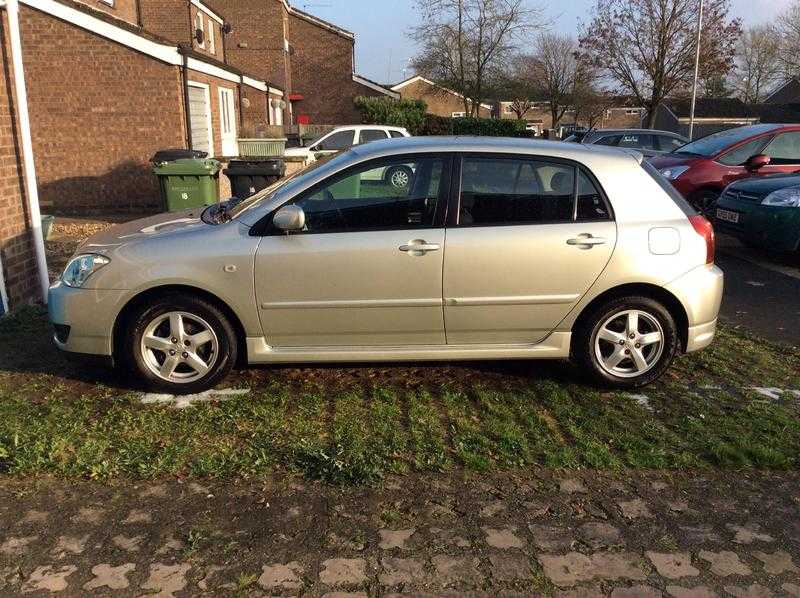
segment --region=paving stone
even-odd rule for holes
[[[717,594],[706,586],[698,586],[689,588],[671,585],[666,588],[669,595],[675,598],[716,598]]]
[[[347,585],[355,585],[360,584],[366,581],[366,561],[361,559],[333,558],[322,562],[322,569],[319,575],[320,582],[328,586]]]
[[[444,530],[436,528],[431,528],[430,531],[439,537],[437,538],[442,542],[461,548],[470,548],[472,545],[471,541],[451,529]]]
[[[739,575],[746,576],[752,573],[751,569],[741,561],[736,553],[729,551],[712,552],[705,550],[701,550],[698,557],[709,563],[712,573],[720,577],[725,577],[731,575]]]
[[[126,525],[137,524],[147,524],[152,523],[152,517],[150,513],[140,510],[134,509],[129,512],[127,517],[121,522]]]
[[[57,559],[62,559],[69,555],[77,555],[83,553],[89,537],[89,534],[82,536],[60,536],[52,552],[53,557]]]
[[[24,537],[8,537],[0,546],[0,553],[12,557],[21,555],[26,552],[29,545],[38,540],[38,536],[28,536]]]
[[[97,507],[80,507],[77,514],[72,517],[71,521],[75,523],[93,525],[99,525],[103,520],[106,512],[105,509]]]
[[[282,564],[278,563],[262,566],[262,573],[257,582],[260,587],[267,590],[276,589],[296,590],[303,586],[300,575],[304,572],[302,567],[297,561],[293,561],[286,564]]]
[[[209,590],[211,586],[211,581],[216,575],[218,573],[225,570],[225,567],[214,565],[212,565],[206,568],[204,577],[197,583],[198,588],[204,592]]]
[[[781,588],[790,596],[794,598],[800,598],[800,585],[790,582],[782,584]]]
[[[142,490],[138,495],[142,498],[167,498],[168,492],[166,486],[162,484],[157,484],[148,486]]]
[[[699,526],[680,526],[680,528],[686,536],[688,541],[694,544],[721,543],[722,539],[718,532],[711,526],[703,525]]]
[[[514,548],[521,549],[525,547],[525,541],[516,535],[517,528],[513,526],[502,529],[498,529],[486,527],[482,528],[486,536],[486,541],[489,546],[500,549],[510,549]]]
[[[699,575],[699,570],[692,566],[690,553],[662,553],[647,551],[646,555],[654,565],[661,576],[670,579],[678,579],[684,577],[690,577]]]
[[[659,590],[650,586],[640,585],[630,587],[618,588],[613,589],[610,595],[610,598],[661,598],[663,593]]]
[[[562,556],[548,555],[540,555],[538,559],[544,570],[544,574],[557,586],[569,586],[596,578],[607,580],[624,579],[638,580],[646,578],[645,574],[639,567],[639,558],[636,554],[624,553],[596,553],[589,556],[576,552],[572,552]]]
[[[607,594],[599,588],[593,587],[584,587],[568,590],[558,590],[553,594],[554,598],[605,598]]]
[[[522,504],[527,511],[529,516],[535,518],[542,517],[549,513],[551,509],[551,505],[543,502],[537,501],[526,501]]]
[[[560,491],[566,493],[570,494],[577,493],[586,493],[587,490],[581,480],[574,478],[565,479],[559,480],[559,485]]]
[[[120,534],[112,538],[112,541],[115,546],[123,550],[130,552],[137,552],[145,538],[146,537],[142,535],[130,537]]]
[[[527,557],[515,555],[490,555],[489,558],[491,575],[494,579],[502,581],[510,581],[531,579],[533,575],[531,565]]]
[[[725,586],[724,588],[727,593],[737,598],[772,598],[773,592],[768,588],[756,583],[749,586],[742,587],[736,586]]]
[[[764,564],[764,571],[773,575],[779,575],[786,572],[800,572],[800,570],[794,563],[790,554],[782,550],[777,550],[771,554],[759,551],[755,551],[753,555]]]
[[[533,537],[535,545],[542,550],[553,552],[559,552],[568,550],[572,547],[573,539],[571,531],[564,528],[549,525],[539,524],[530,524],[528,527]]]
[[[620,543],[621,537],[619,529],[605,522],[588,522],[578,527],[578,533],[581,538],[588,543],[596,546],[607,545],[614,545]]]
[[[29,593],[39,591],[59,592],[67,589],[68,585],[67,578],[77,570],[77,566],[69,565],[59,567],[46,565],[37,567],[23,585],[21,589],[22,593]]]
[[[322,598],[368,598],[367,592],[345,592],[335,591],[333,592],[329,592],[322,595]]]
[[[0,567],[0,590],[4,589],[4,588],[16,585],[22,581],[22,576],[18,567],[6,566],[4,567]]]
[[[91,590],[104,587],[111,589],[124,589],[129,587],[129,583],[127,576],[130,572],[134,571],[137,566],[133,563],[128,563],[115,567],[108,563],[104,563],[93,566],[91,571],[95,578],[85,584],[83,588],[87,590]]]
[[[651,487],[654,491],[659,492],[661,492],[669,488],[669,484],[665,482],[658,481],[651,483]]]
[[[654,517],[653,516],[646,503],[641,499],[635,499],[628,501],[618,501],[618,506],[619,506],[623,516],[627,519],[648,518]]]
[[[161,555],[180,550],[182,550],[185,546],[184,542],[171,534],[166,537],[164,544],[156,550],[156,555]]]
[[[175,592],[179,592],[185,588],[187,583],[186,575],[191,568],[191,564],[181,564],[169,565],[161,563],[155,563],[150,565],[150,574],[148,579],[140,588],[147,590],[155,590],[157,593],[152,595],[161,598],[172,598]]]
[[[412,584],[424,580],[426,575],[423,563],[415,559],[389,558],[383,558],[381,562],[384,572],[379,575],[379,581],[382,585],[391,586],[402,584]]]
[[[738,544],[750,544],[756,541],[763,542],[774,542],[774,538],[767,534],[759,532],[759,526],[743,526],[728,524],[725,526],[730,530],[736,532],[733,541]]]
[[[380,537],[379,548],[386,550],[395,548],[402,549],[406,549],[406,543],[416,531],[415,527],[409,529],[397,530],[382,529],[378,531]]]
[[[479,514],[483,518],[490,518],[506,510],[506,504],[501,501],[495,501],[488,504],[482,508]]]
[[[668,503],[668,508],[671,512],[680,513],[684,513],[689,510],[689,506],[687,501],[676,501]]]
[[[436,581],[441,581],[446,583],[459,582],[478,583],[482,580],[482,576],[479,570],[479,559],[475,557],[454,557],[446,555],[436,555],[432,559],[436,574]]]

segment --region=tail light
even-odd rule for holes
[[[706,245],[706,264],[713,264],[715,257],[715,235],[713,227],[710,221],[700,214],[689,216],[689,220],[697,234],[704,238]]]

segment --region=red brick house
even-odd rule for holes
[[[399,94],[404,98],[422,100],[427,104],[429,114],[452,118],[465,116],[464,96],[456,91],[443,87],[424,77],[417,75],[395,85],[391,89]],[[491,118],[493,109],[489,103],[481,103],[477,114],[482,118]]]
[[[359,96],[387,96],[398,98],[399,94],[356,74],[354,65],[355,37],[353,33],[292,6],[285,0],[216,0],[216,4],[224,12],[233,29],[226,39],[226,51],[230,63],[285,88],[290,106],[287,123],[318,124],[354,124],[360,122],[360,115],[355,108],[354,99]]]
[[[148,210],[157,206],[158,190],[148,162],[157,149],[187,147],[203,150],[216,158],[238,155],[237,132],[250,125],[283,123],[282,113],[270,109],[283,100],[283,90],[225,63],[225,20],[200,0],[20,0],[20,24],[40,200],[43,209],[56,212],[71,211]]]

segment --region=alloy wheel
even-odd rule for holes
[[[400,189],[408,186],[410,178],[407,172],[403,170],[398,169],[393,172],[390,177],[390,181],[393,187]]]
[[[664,331],[658,319],[643,310],[632,309],[618,312],[605,320],[596,334],[594,345],[595,355],[601,368],[613,376],[624,378],[632,378],[640,376],[653,368],[659,360],[664,350]]]
[[[141,355],[145,364],[151,372],[163,380],[174,383],[183,384],[193,382],[203,377],[213,368],[219,353],[219,341],[212,327],[203,319],[196,315],[187,312],[173,311],[157,316],[145,328],[140,345]]]

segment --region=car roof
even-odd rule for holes
[[[644,134],[654,134],[671,136],[676,137],[682,137],[681,135],[670,131],[656,130],[652,129],[630,128],[611,128],[607,129],[595,129],[589,132],[591,134],[596,134],[600,133],[605,134],[627,133]]]
[[[403,127],[393,126],[379,125],[345,125],[334,128],[331,132],[342,130],[354,130],[373,129],[384,130],[403,131],[407,130]]]
[[[441,136],[419,136],[376,141],[355,147],[349,150],[361,158],[377,158],[407,152],[412,153],[433,152],[437,153],[452,152],[502,153],[542,155],[582,161],[588,159],[608,159],[628,163],[632,158],[641,162],[642,155],[634,151],[623,151],[618,148],[590,145],[573,144],[547,140],[503,137]]]

